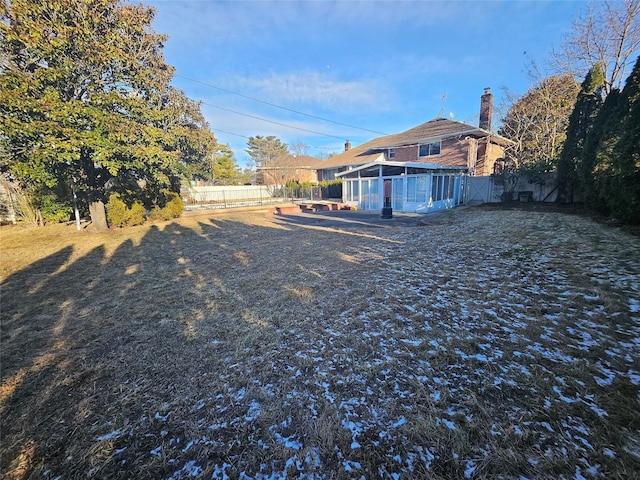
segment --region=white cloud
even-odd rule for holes
[[[313,107],[320,107],[324,110],[347,111],[352,111],[364,109],[374,109],[378,111],[386,109],[390,102],[390,98],[378,82],[370,80],[339,81],[317,72],[301,72],[299,73],[270,73],[260,77],[237,77],[232,80],[232,84],[243,91],[255,92],[250,95],[260,99],[291,108],[302,105]]]

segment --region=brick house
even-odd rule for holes
[[[364,209],[378,209],[388,205],[399,211],[424,212],[447,208],[464,202],[465,188],[465,179],[468,175],[481,176],[493,174],[497,160],[504,157],[505,148],[511,145],[511,141],[491,132],[491,120],[493,105],[493,96],[487,87],[481,101],[479,127],[443,118],[436,118],[401,133],[376,138],[352,149],[349,140],[345,144],[345,151],[318,165],[317,180],[329,180],[340,177],[343,181],[343,202]]]
[[[289,181],[310,182],[314,183],[318,181],[318,165],[321,161],[316,158],[308,156],[296,156],[288,154],[282,155],[267,164],[256,169],[256,184],[261,185],[284,185]]]

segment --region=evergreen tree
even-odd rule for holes
[[[228,146],[222,145],[220,147],[216,152],[216,157],[212,166],[212,178],[215,183],[219,185],[232,185],[241,182],[241,173],[240,169],[236,163],[232,152]]]
[[[566,137],[558,163],[557,174],[558,202],[573,202],[576,195],[582,193],[583,185],[581,181],[585,175],[585,171],[588,167],[584,160],[585,148],[594,125],[595,118],[603,103],[602,89],[604,84],[604,77],[601,66],[597,63],[587,74],[578,94],[575,106],[569,118],[569,123]]]
[[[603,142],[608,135],[610,135],[612,129],[616,128],[619,119],[622,115],[619,110],[620,106],[620,91],[614,88],[608,95],[594,120],[592,129],[586,141],[581,163],[581,168],[578,172],[578,178],[581,189],[581,196],[586,206],[591,209],[605,213],[609,213],[606,204],[606,198],[603,197],[603,192],[596,183],[597,178],[595,174],[598,161],[597,157],[599,149],[604,147]]]
[[[269,164],[279,157],[289,153],[287,144],[283,142],[275,136],[270,136],[264,137],[258,134],[257,136],[249,138],[247,142],[248,147],[246,151],[253,160],[258,168],[264,168],[269,166]]]
[[[640,224],[640,55],[617,100],[611,108],[602,110],[603,133],[595,151],[593,171],[594,181],[594,193],[601,210],[627,223]]]

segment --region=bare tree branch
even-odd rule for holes
[[[597,63],[601,64],[605,78],[605,93],[607,94],[614,88],[620,88],[632,66],[636,56],[640,53],[640,0],[626,0],[622,1],[606,0],[604,2],[591,4],[586,14],[574,21],[571,29],[558,49],[553,49],[551,61],[552,67],[559,74],[569,74],[576,78],[582,77]]]

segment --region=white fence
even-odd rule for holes
[[[295,199],[306,199],[317,200],[322,198],[322,193],[320,187],[298,187],[290,188],[274,186],[255,185],[235,186],[201,186],[191,185],[182,188],[181,194],[186,210],[203,209],[219,209],[250,206],[256,206],[276,204],[293,201]]]
[[[277,198],[273,196],[273,189],[266,186],[190,186],[181,190],[181,196],[185,205],[185,209],[204,208],[211,209],[261,205],[281,202],[282,198]]]

